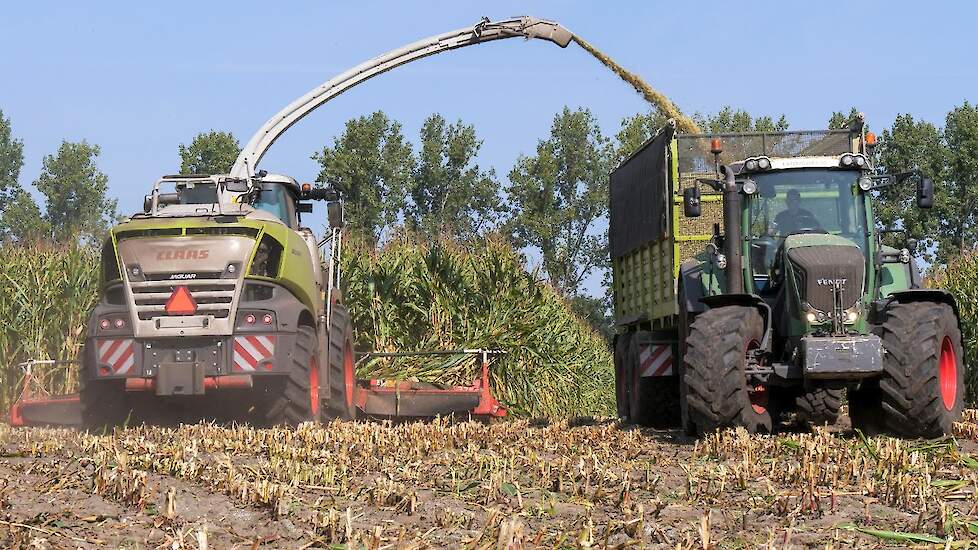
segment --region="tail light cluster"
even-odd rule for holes
[[[107,317],[102,317],[99,322],[99,329],[103,331],[117,331],[127,329],[128,323],[124,317],[116,316],[111,316]]]
[[[275,322],[275,317],[273,313],[260,311],[253,312],[245,312],[239,316],[239,321],[238,326],[242,328],[269,329],[274,328]]]

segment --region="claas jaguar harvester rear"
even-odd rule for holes
[[[953,297],[943,290],[923,288],[910,251],[883,245],[884,237],[895,238],[897,232],[878,229],[873,210],[874,195],[884,186],[916,184],[918,207],[929,208],[933,201],[933,183],[919,173],[879,174],[871,164],[875,136],[865,131],[861,116],[844,130],[713,135],[677,135],[669,124],[612,172],[610,184],[610,236],[617,334],[615,343],[616,391],[619,415],[636,423],[665,427],[681,424],[688,432],[707,432],[728,427],[743,427],[752,432],[767,431],[787,417],[812,425],[835,423],[846,391],[853,427],[872,433],[886,432],[909,437],[933,437],[948,433],[963,408],[964,366],[958,315]]]

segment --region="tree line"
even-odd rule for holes
[[[415,142],[406,137],[402,125],[381,111],[348,120],[342,133],[312,156],[321,166],[317,181],[337,187],[346,199],[349,228],[376,244],[403,230],[430,236],[444,235],[463,241],[491,233],[505,235],[517,247],[530,252],[551,284],[596,325],[606,324],[609,295],[593,296],[586,291],[588,277],[606,274],[609,266],[606,227],[609,172],[665,124],[665,117],[654,111],[624,118],[612,136],[604,132],[591,110],[565,108],[554,116],[549,132],[530,153],[520,155],[503,179],[492,168],[479,165],[479,154],[483,144],[473,125],[432,113],[423,123]],[[877,193],[877,210],[882,227],[903,229],[918,239],[915,250],[929,262],[943,262],[974,245],[978,230],[974,207],[978,193],[978,107],[966,102],[947,113],[943,127],[903,114],[881,132],[873,155],[880,173],[920,169],[937,183],[934,208],[928,212],[916,209],[912,186],[885,188]],[[18,180],[23,161],[23,143],[13,137],[11,121],[0,112],[0,234],[7,242],[78,235],[95,242],[117,218],[116,201],[107,197],[107,177],[97,167],[98,145],[64,142],[56,153],[45,156],[34,187],[44,198],[43,210]],[[229,132],[209,131],[178,147],[182,173],[225,173],[241,150],[238,140]],[[790,127],[787,117],[757,116],[727,106],[716,113],[693,115],[704,132],[784,131]],[[844,128],[857,110],[832,112],[827,123],[830,128]]]

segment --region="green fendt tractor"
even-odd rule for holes
[[[769,431],[787,413],[810,425],[835,423],[846,391],[853,426],[868,432],[886,432],[909,437],[933,437],[948,433],[963,409],[964,367],[958,313],[953,297],[943,290],[923,288],[911,252],[884,245],[873,211],[873,191],[885,186],[916,183],[918,207],[929,208],[933,201],[933,184],[919,173],[879,174],[871,164],[875,136],[865,133],[861,117],[845,130],[676,136],[673,125],[662,130],[611,174],[610,237],[617,325],[615,356],[619,415],[634,422],[664,427],[681,424],[691,433],[741,426],[751,431]]]

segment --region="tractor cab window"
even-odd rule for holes
[[[750,241],[750,264],[756,286],[762,290],[770,278],[779,247],[788,235],[809,233],[838,235],[847,238],[865,251],[867,234],[863,196],[856,185],[859,173],[854,171],[814,169],[751,174],[758,186],[758,191],[749,198],[750,229],[748,237]]]
[[[274,183],[264,183],[257,201],[254,203],[254,207],[270,213],[278,218],[290,228],[296,227],[297,223],[297,219],[294,202],[291,196],[285,186]]]

